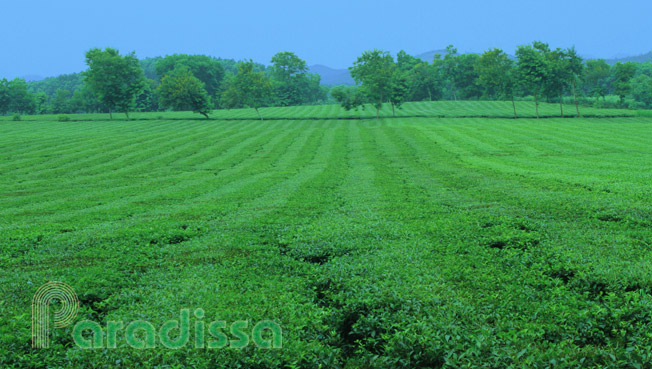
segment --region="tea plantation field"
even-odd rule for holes
[[[197,119],[190,113],[134,114],[136,121],[106,120],[104,116],[71,116],[71,121],[59,122],[55,117],[24,117],[22,121],[0,120],[0,368],[80,367],[247,368],[629,367],[646,368],[652,363],[652,120],[626,111],[587,111],[588,118],[554,118],[559,106],[543,104],[546,119],[509,119],[511,103],[408,103],[396,118],[354,119],[374,116],[376,111],[344,112],[335,106],[262,109],[265,121],[256,120],[254,110],[218,111],[214,120]],[[133,349],[118,336],[118,348],[80,349],[71,338],[72,326],[53,330],[49,349],[32,349],[31,305],[34,292],[47,281],[63,281],[74,288],[81,303],[78,318],[97,322],[146,320],[157,327],[179,316],[181,309],[204,309],[204,321],[273,320],[283,328],[282,349],[230,348]],[[193,338],[198,319],[193,314],[190,329]],[[533,104],[522,113],[534,114]]]

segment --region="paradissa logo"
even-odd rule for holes
[[[114,348],[118,347],[119,338],[123,338],[127,345],[136,349],[149,349],[157,347],[157,343],[166,348],[177,349],[187,346],[191,341],[191,318],[190,309],[181,309],[179,320],[168,320],[157,329],[149,322],[141,320],[133,321],[126,325],[121,321],[108,321],[104,330],[99,323],[88,320],[78,322],[73,328],[72,337],[75,344],[84,349]],[[226,321],[220,320],[204,322],[205,313],[203,309],[199,308],[193,311],[194,319],[192,339],[195,348],[201,349],[240,348],[248,347],[251,340],[258,348],[269,349],[278,349],[282,347],[282,329],[276,322],[265,320],[258,322],[251,327],[248,321],[236,321],[228,325]],[[63,328],[73,323],[79,308],[79,301],[72,287],[60,282],[50,282],[38,289],[33,300],[33,346],[37,348],[49,348],[49,325],[50,315],[49,308],[53,300],[59,300],[62,308],[54,313],[54,328]]]

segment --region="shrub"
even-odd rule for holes
[[[67,122],[71,120],[71,118],[67,115],[59,115],[58,117],[58,121],[61,122]]]
[[[21,115],[17,113],[13,115],[12,118],[13,121],[21,121]]]

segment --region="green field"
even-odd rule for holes
[[[512,103],[444,102],[407,104],[397,118],[349,119],[375,116],[373,109],[346,113],[336,106],[261,109],[265,121],[254,120],[254,110],[217,111],[209,121],[188,113],[133,114],[135,121],[107,120],[105,116],[73,116],[69,123],[33,116],[16,123],[5,117],[0,123],[0,367],[84,367],[372,368],[493,367],[651,367],[652,351],[652,118],[636,117],[630,112],[583,109],[586,118],[509,119]],[[134,349],[120,343],[116,349],[82,350],[73,344],[70,327],[54,330],[49,350],[31,348],[31,301],[37,287],[55,279],[75,288],[81,303],[79,318],[98,322],[148,320],[156,326],[179,317],[180,309],[204,309],[207,320],[273,320],[283,327],[283,348],[267,350],[249,346],[244,349]],[[522,114],[535,115],[533,103],[519,102]],[[557,115],[559,106],[543,104],[544,115]]]

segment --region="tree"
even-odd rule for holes
[[[84,86],[80,89],[75,91],[70,102],[71,108],[74,111],[82,111],[88,113],[93,113],[104,110],[104,108],[101,103],[97,97],[89,87]]]
[[[52,100],[53,100],[51,106],[52,113],[57,114],[66,113],[70,113],[70,92],[66,90],[61,89],[57,89],[55,96]]]
[[[364,110],[364,98],[360,92],[358,87],[352,86],[336,86],[331,89],[330,94],[344,109],[348,111],[352,109],[358,110],[356,109],[361,106]]]
[[[187,67],[180,65],[162,78],[161,83],[158,87],[159,101],[160,106],[164,109],[171,108],[177,111],[185,111],[189,110],[204,115],[208,120],[211,107],[210,99],[204,87],[204,84],[197,78],[193,74]]]
[[[145,88],[141,94],[137,97],[136,102],[136,108],[138,111],[153,112],[159,110],[159,95],[157,91],[157,87],[161,84],[156,81],[146,77],[147,84]]]
[[[408,92],[407,79],[407,73],[400,70],[396,69],[393,74],[390,82],[390,86],[389,101],[392,107],[392,116],[395,117],[395,107],[400,109],[407,96]]]
[[[89,87],[97,96],[102,103],[109,109],[111,120],[113,110],[124,112],[129,120],[129,111],[135,104],[136,97],[142,92],[146,85],[145,79],[142,68],[139,63],[133,52],[124,56],[120,55],[118,50],[110,48],[103,50],[95,48],[90,50],[86,53],[86,63],[90,68],[84,72],[85,82]]]
[[[424,61],[419,61],[408,73],[407,80],[408,90],[408,99],[411,101],[416,101],[429,100],[427,101],[439,100],[442,96],[442,83],[440,74],[434,63],[430,64]]]
[[[585,92],[596,98],[596,104],[598,101],[599,97],[605,98],[609,90],[610,67],[603,58],[596,60],[587,60],[586,65],[586,69],[583,80]]]
[[[27,84],[24,79],[16,78],[13,80],[8,82],[7,86],[9,98],[9,110],[15,113],[25,114],[25,113],[29,114],[35,111],[36,106],[33,94],[28,91]]]
[[[624,102],[626,95],[630,93],[631,90],[630,81],[634,76],[636,71],[636,65],[631,62],[622,63],[618,62],[614,67],[615,82],[614,83],[614,92],[620,99],[620,105],[624,107]]]
[[[577,97],[577,80],[582,78],[584,71],[584,67],[583,60],[577,53],[574,47],[573,47],[566,50],[565,54],[567,67],[570,73],[572,93],[573,94],[574,102],[576,107],[577,117],[580,117],[579,103]]]
[[[559,98],[561,116],[563,117],[563,94],[570,84],[572,72],[564,51],[559,48],[550,52],[547,48],[543,51],[547,66],[547,71],[544,85],[544,89],[547,96],[550,97],[558,96]]]
[[[261,71],[258,72],[254,71],[255,64],[251,59],[247,62],[241,62],[238,66],[238,73],[232,79],[228,81],[227,86],[222,95],[222,99],[224,106],[228,108],[241,107],[253,107],[262,121],[264,119],[258,110],[271,95],[272,89],[272,85],[268,77]]]
[[[284,51],[274,55],[271,60],[273,64],[269,69],[269,73],[273,85],[275,105],[286,106],[297,105],[316,101],[320,95],[320,77],[315,74],[308,73],[307,70],[306,62],[298,57],[293,52]]]
[[[44,114],[48,111],[48,106],[47,102],[48,98],[46,94],[43,92],[39,92],[35,94],[34,93],[35,113],[36,114]]]
[[[535,41],[532,45],[525,45],[519,46],[516,52],[518,63],[518,67],[519,77],[525,87],[533,94],[535,101],[536,116],[539,118],[539,100],[540,94],[544,91],[544,87],[548,71],[547,65],[544,54],[548,49],[547,44]]]
[[[419,64],[423,61],[418,58],[412,56],[408,54],[403,50],[402,50],[397,53],[397,57],[396,64],[398,69],[402,72],[406,73],[412,70]]]
[[[514,74],[514,63],[503,50],[496,48],[492,50],[487,51],[480,56],[476,69],[480,83],[483,84],[490,94],[503,98],[509,98],[512,102],[514,118],[517,118],[514,96],[514,89],[516,82]]]
[[[188,68],[197,79],[204,83],[204,87],[209,97],[214,98],[220,90],[225,74],[224,68],[219,60],[210,56],[202,55],[176,54],[164,57],[156,62],[156,73],[161,77],[169,73],[179,66],[184,66]]]
[[[441,71],[442,76],[447,83],[454,99],[456,102],[457,98],[456,77],[459,73],[458,69],[459,67],[457,57],[457,49],[452,45],[448,45],[446,48],[446,53],[443,57],[443,59],[439,59],[438,53],[435,60],[436,64]]]
[[[6,115],[6,114],[9,110],[10,103],[9,88],[9,82],[7,79],[3,78],[0,82],[0,115]]]
[[[631,92],[633,97],[636,102],[641,104],[643,108],[648,108],[652,107],[652,77],[645,74],[641,74],[632,79],[631,84]]]
[[[393,58],[389,53],[377,50],[364,52],[349,69],[352,77],[357,83],[361,84],[361,90],[376,109],[377,117],[379,119],[379,112],[384,102],[392,99],[391,94],[396,91],[393,87],[394,75],[396,68]]]

